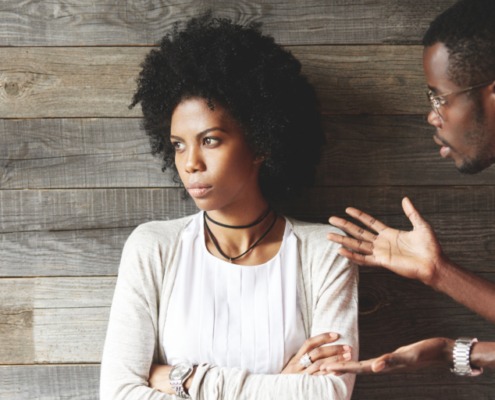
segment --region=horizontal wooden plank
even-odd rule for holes
[[[72,400],[94,400],[99,398],[99,365],[28,365],[24,366],[0,366],[0,400],[30,400],[34,399],[53,400],[71,399]]]
[[[353,394],[352,400],[369,400],[373,398],[390,398],[404,400],[435,400],[439,399],[460,400],[492,400],[493,382],[494,376],[493,372],[487,371],[481,376],[474,379],[456,377],[448,371],[437,369],[431,369],[413,373],[377,376],[361,376],[357,379]],[[0,366],[0,399],[5,400],[60,399],[93,400],[98,398],[99,376],[99,365],[50,365]]]
[[[115,278],[54,278],[0,279],[0,343],[0,362],[4,364],[59,362],[91,362],[100,359],[108,318],[109,309],[115,284]]]
[[[494,371],[487,371],[481,376],[474,379],[457,377],[449,371],[445,369],[435,368],[428,368],[418,372],[397,374],[378,376],[358,376],[352,398],[352,400],[361,400],[380,399],[387,398],[405,400],[436,400],[440,399],[459,400],[470,400],[474,399],[489,400],[493,399],[493,380],[495,377]]]
[[[0,120],[0,189],[15,189],[161,187],[174,186],[171,171],[161,172],[161,160],[150,155],[148,139],[139,126],[139,118],[103,118],[99,119],[52,119]],[[494,182],[495,168],[489,169],[480,174],[464,175],[458,172],[451,161],[443,160],[438,154],[438,147],[431,138],[433,130],[421,116],[324,116],[327,143],[324,148],[316,182],[317,186],[361,186],[434,185],[438,186],[459,185],[485,185]]]
[[[6,277],[51,276],[98,276],[115,275],[120,261],[120,257],[125,241],[134,228],[94,229],[62,231],[19,232],[4,234],[0,234],[0,276]]]
[[[175,218],[189,214],[197,210],[192,200],[182,200],[183,189],[98,189],[94,190],[0,190],[0,232],[6,233],[11,232],[47,230],[77,230],[133,227],[142,222],[157,219],[168,219]]]
[[[178,21],[197,15],[209,8],[218,16],[231,18],[239,23],[260,22],[264,24],[263,32],[273,35],[277,41],[284,44],[332,44],[411,42],[418,43],[430,20],[444,9],[453,4],[454,0],[419,1],[414,3],[397,0],[382,0],[370,2],[365,0],[349,2],[310,0],[303,3],[296,0],[217,1],[213,0],[172,2],[165,0],[123,3],[110,0],[101,0],[97,2],[72,2],[61,0],[42,3],[32,0],[20,2],[13,0],[4,0],[0,9],[0,17],[4,22],[0,27],[0,46],[59,46],[104,45],[138,45],[154,43]]]
[[[140,116],[138,109],[131,111],[127,107],[132,96],[140,64],[149,48],[32,48],[13,48],[0,48],[0,57],[3,61],[0,70],[0,118],[128,117]],[[424,93],[424,81],[421,64],[422,46],[389,45],[383,46],[299,46],[288,47],[302,62],[304,72],[317,89],[324,113],[337,114],[410,114],[424,113],[429,109]],[[409,95],[404,102],[404,91]]]
[[[126,119],[84,119],[0,120],[0,131],[2,135],[0,139],[0,188],[22,189],[37,188],[74,188],[143,186],[147,187],[158,186],[173,186],[171,173],[161,173],[161,160],[150,155],[150,146],[146,134],[140,130],[139,119],[132,118]]]

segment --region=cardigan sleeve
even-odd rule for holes
[[[357,268],[338,254],[338,246],[327,241],[324,229],[320,227],[312,232],[309,236],[303,235],[300,245],[304,294],[307,298],[308,308],[302,310],[310,324],[310,337],[325,332],[336,332],[340,334],[338,343],[350,345],[353,349],[353,359],[358,359],[358,339],[357,320],[358,316],[357,283]],[[355,377],[349,374],[338,376],[329,375],[321,376],[314,376],[303,374],[277,374],[269,375],[251,374],[245,370],[230,368],[223,368],[206,364],[198,366],[190,392],[193,399],[201,400],[278,399],[346,400],[351,398]]]
[[[157,246],[153,231],[144,226],[140,226],[129,237],[124,247],[120,264],[118,277],[113,299],[102,358],[100,388],[100,400],[134,399],[153,400],[161,400],[175,398],[148,387],[148,381],[150,368],[156,351],[159,298],[161,284],[163,280],[161,247]]]

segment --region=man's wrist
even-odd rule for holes
[[[453,367],[451,370],[454,374],[461,376],[475,376],[480,375],[483,371],[482,369],[478,369],[471,361],[471,357],[473,346],[479,341],[475,338],[461,337],[456,340],[452,351]]]

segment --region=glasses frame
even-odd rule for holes
[[[426,90],[426,94],[432,110],[440,117],[442,117],[440,113],[440,108],[447,103],[446,97],[460,94],[468,92],[473,90],[479,88],[486,86],[492,83],[495,80],[491,80],[475,85],[458,90],[440,94],[436,95],[434,93],[431,89]]]

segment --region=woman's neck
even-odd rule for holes
[[[280,247],[285,226],[285,220],[279,217],[266,203],[255,209],[250,207],[246,212],[229,213],[217,211],[207,211],[208,217],[204,216],[205,232],[205,239],[208,250],[216,257],[243,265],[258,265],[264,263],[274,256]]]

